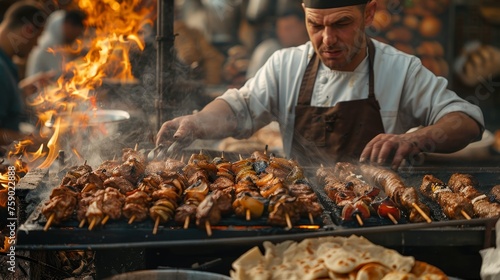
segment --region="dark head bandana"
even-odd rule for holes
[[[303,0],[304,4],[306,8],[321,9],[337,8],[340,7],[350,6],[362,4],[366,4],[369,0]]]

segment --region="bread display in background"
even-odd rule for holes
[[[376,13],[371,27],[368,33],[376,39],[389,44],[406,53],[418,56],[422,60],[422,64],[435,74],[439,76],[447,77],[449,74],[449,65],[445,58],[445,48],[447,31],[445,25],[447,15],[446,12],[449,8],[450,4],[450,0],[423,0],[401,1],[379,0]]]

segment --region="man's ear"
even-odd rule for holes
[[[367,3],[365,9],[364,13],[365,21],[365,27],[367,27],[371,25],[373,21],[377,6],[377,1],[375,0],[371,0],[371,1]]]

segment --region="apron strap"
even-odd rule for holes
[[[374,69],[373,71],[375,52],[375,48],[373,43],[371,39],[367,36],[366,37],[366,38],[368,49],[369,70],[369,99],[375,99],[376,101],[374,90],[374,79],[375,81],[374,74]]]
[[[317,74],[319,67],[320,59],[315,51],[306,68],[301,84],[299,94],[297,105],[305,105],[307,106],[311,104],[312,95]],[[375,48],[373,42],[367,35],[366,38],[368,49],[369,71],[369,93],[368,98],[376,100],[374,90],[374,73],[373,69],[375,53]]]
[[[298,100],[298,105],[310,105],[315,82],[319,66],[320,60],[315,51],[306,68],[301,84]]]

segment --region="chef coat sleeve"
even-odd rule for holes
[[[402,108],[405,112],[412,112],[412,116],[404,115],[408,113],[402,115],[403,118],[408,117],[418,118],[422,125],[428,126],[435,123],[444,116],[449,113],[456,112],[463,112],[475,120],[481,127],[482,132],[484,129],[484,120],[482,112],[479,107],[460,97],[454,92],[446,88],[448,83],[445,78],[436,76],[430,71],[422,65],[420,59],[414,59],[410,65],[410,69],[407,74],[403,91]]]
[[[277,51],[268,60],[261,69],[259,69],[255,76],[247,81],[244,86],[239,89],[231,89],[227,91],[219,98],[225,101],[229,104],[236,116],[238,124],[236,134],[232,137],[239,138],[248,138],[256,131],[273,121],[277,120],[278,110],[278,81],[282,55],[281,51]]]

